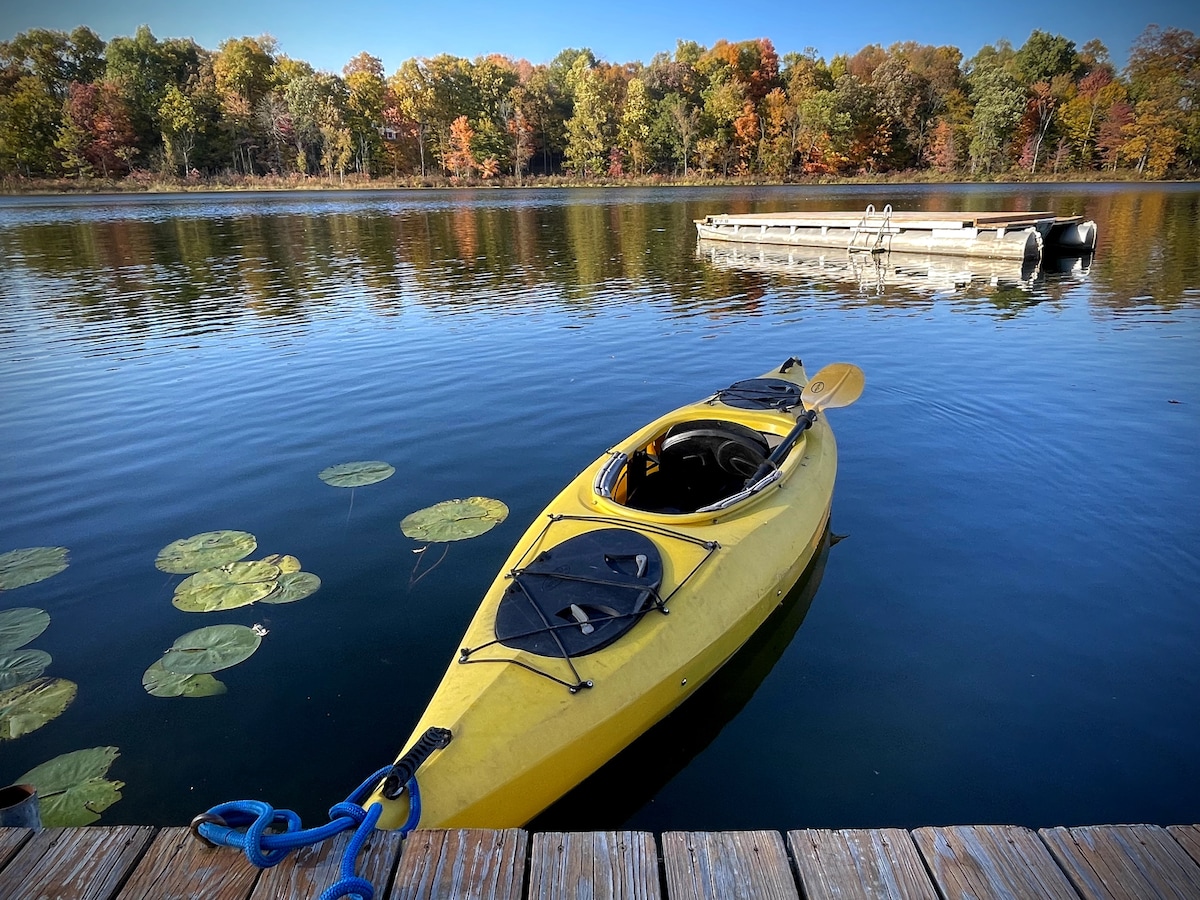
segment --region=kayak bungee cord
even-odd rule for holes
[[[383,782],[384,796],[394,800],[406,791],[409,796],[409,816],[399,831],[403,837],[418,826],[421,814],[420,793],[415,771],[433,751],[444,747],[452,740],[449,729],[430,728],[404,757],[393,764],[377,770],[357,787],[346,800],[329,809],[330,822],[322,826],[304,829],[299,814],[287,809],[276,809],[264,801],[244,800],[222,803],[195,817],[190,826],[194,836],[211,847],[226,846],[241,850],[252,865],[265,870],[282,862],[290,851],[315,844],[348,830],[355,829],[340,862],[338,879],[321,894],[319,900],[336,900],[343,897],[357,897],[361,900],[372,900],[375,886],[355,873],[355,861],[379,821],[383,808],[378,801],[364,809],[362,803]]]

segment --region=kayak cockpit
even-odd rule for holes
[[[683,515],[724,509],[757,493],[780,476],[775,462],[768,463],[772,452],[796,422],[794,409],[803,412],[800,385],[789,379],[765,377],[735,383],[694,408],[694,417],[668,419],[632,447],[616,450],[597,474],[593,487],[595,493],[628,509],[656,515]]]
[[[662,436],[629,455],[622,484],[624,492],[623,505],[632,509],[661,514],[684,514],[699,511],[738,493],[764,462],[771,450],[766,435],[738,422],[703,419],[679,423],[670,427]]]

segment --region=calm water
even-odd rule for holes
[[[62,575],[0,596],[0,608],[35,605],[51,612],[51,628],[32,645],[54,655],[49,673],[78,682],[79,697],[59,720],[0,748],[0,784],[65,751],[111,743],[122,750],[111,774],[128,785],[103,822],[180,823],[220,800],[260,796],[316,822],[371,770],[390,761],[435,687],[479,598],[518,535],[561,486],[602,451],[654,415],[800,354],[810,367],[847,359],[864,367],[869,387],[855,407],[830,412],[841,451],[832,530],[845,536],[799,596],[703,694],[542,820],[567,828],[736,829],[1007,822],[1031,825],[1200,820],[1200,189],[1189,187],[1073,187],[434,192],[0,200],[0,548],[66,545],[72,564]],[[1095,258],[1053,261],[1038,271],[907,260],[883,273],[842,261],[698,248],[691,220],[710,212],[866,206],[908,209],[1050,208],[1095,218],[1101,237]],[[292,553],[325,584],[302,602],[198,617],[171,607],[175,578],[154,569],[156,551],[178,538],[223,527],[254,532],[260,553]],[[254,658],[220,675],[230,691],[220,698],[160,700],[143,693],[140,675],[180,633],[220,621],[263,624],[271,631]],[[409,589],[416,545],[398,530],[404,515],[446,498],[498,497],[511,507],[509,520],[480,539],[451,546],[446,562]],[[349,493],[315,477],[328,464],[381,458],[398,468],[393,479]]]

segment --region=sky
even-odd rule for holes
[[[1005,38],[1018,48],[1035,28],[1067,37],[1079,46],[1096,37],[1106,45],[1118,69],[1126,63],[1131,45],[1150,23],[1200,33],[1200,3],[1195,0],[1013,0],[803,0],[669,0],[544,0],[520,3],[485,0],[135,0],[0,0],[0,41],[35,27],[67,31],[84,24],[104,39],[131,35],[145,23],[157,38],[188,38],[213,51],[227,38],[271,34],[281,53],[338,74],[350,59],[364,51],[380,59],[389,75],[407,58],[449,54],[470,59],[492,53],[545,64],[567,48],[588,48],[607,63],[648,62],[659,52],[672,53],[680,39],[711,47],[715,42],[770,38],[780,56],[812,47],[827,60],[838,54],[852,54],[871,43],[886,46],[901,41],[957,46],[968,59],[983,46]]]

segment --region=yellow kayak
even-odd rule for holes
[[[521,537],[479,606],[444,677],[387,779],[367,802],[384,805],[379,828],[402,828],[410,818],[409,776],[416,772],[423,828],[520,826],[551,804],[685,700],[737,651],[780,602],[818,551],[829,515],[836,468],[836,445],[821,408],[849,405],[862,393],[863,373],[849,364],[831,364],[809,380],[800,361],[791,358],[777,370],[736,384],[658,418],[612,448],[568,484]]]

